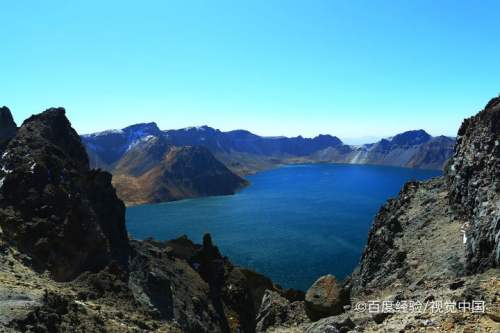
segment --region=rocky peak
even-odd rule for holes
[[[424,143],[428,141],[432,138],[428,133],[423,130],[413,130],[411,131],[407,131],[402,133],[395,136],[391,139],[391,143],[399,145],[416,145]]]
[[[466,268],[469,273],[483,271],[488,268],[498,266],[500,262],[500,209],[498,205],[500,198],[500,97],[492,99],[481,112],[474,116],[465,120],[458,133],[454,154],[448,165],[446,172],[447,179],[450,190],[450,202],[457,212],[466,216],[469,222],[466,233]]]
[[[89,169],[88,158],[79,137],[66,117],[64,108],[53,108],[31,117],[24,122],[13,139],[9,143],[0,161],[0,226],[7,240],[15,244],[20,251],[28,255],[34,267],[40,270],[48,270],[55,280],[70,280],[85,270],[98,270],[113,261],[125,263],[128,255],[128,239],[125,228],[124,213],[124,205],[116,196],[115,191],[111,184],[111,174]]]
[[[129,126],[123,129],[124,132],[129,133],[139,132],[144,135],[150,134],[151,135],[161,135],[161,131],[155,122],[151,122],[149,123],[142,123]]]
[[[17,130],[17,126],[13,119],[12,115],[9,109],[5,106],[0,107],[0,150],[3,143],[4,144],[14,136]]]

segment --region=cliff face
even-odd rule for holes
[[[0,161],[1,167],[0,176],[2,185],[0,189],[0,225],[6,237],[13,241],[19,249],[31,256],[36,267],[40,269],[48,269],[56,280],[67,280],[73,278],[84,270],[99,270],[113,260],[123,263],[126,261],[128,244],[124,218],[124,206],[118,199],[111,184],[111,176],[106,173],[89,169],[87,156],[78,136],[66,119],[64,109],[50,109],[41,114],[27,119],[7,146]]]
[[[490,267],[499,266],[500,262],[500,124],[500,98],[493,98],[479,114],[464,121],[458,133],[457,144],[455,151],[446,171],[447,180],[450,191],[450,203],[458,213],[466,216],[468,223],[466,238],[467,243],[466,252],[466,268],[469,273],[481,272]]]

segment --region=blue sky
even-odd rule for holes
[[[422,128],[433,134],[455,135],[461,120],[480,110],[489,99],[500,92],[500,27],[498,23],[500,1],[406,1],[260,0],[218,1],[89,1],[33,1],[1,1],[2,27],[0,31],[0,103],[10,107],[17,122],[50,106],[64,106],[74,127],[82,133],[122,127],[138,122],[155,121],[164,129],[206,124],[224,130],[244,128],[263,135],[296,135],[313,136],[321,132],[345,137],[385,136],[410,129]]]

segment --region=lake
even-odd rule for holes
[[[374,216],[387,199],[396,195],[405,182],[412,179],[422,180],[441,175],[439,171],[377,166],[332,164],[308,164],[287,166],[263,172],[247,177],[251,185],[235,195],[192,199],[166,203],[136,206],[127,208],[126,218],[128,230],[134,238],[141,239],[152,237],[161,240],[172,239],[184,234],[196,242],[201,242],[203,234],[209,232],[224,256],[228,256],[233,263],[255,269],[285,287],[306,290],[319,276],[330,273],[342,279],[352,272],[359,260]]]

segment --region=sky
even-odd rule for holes
[[[344,138],[382,137],[413,129],[424,129],[434,135],[455,135],[463,118],[473,115],[500,92],[500,26],[498,20],[500,1],[419,0],[415,1],[255,0],[167,1],[24,0],[0,2],[2,25],[0,32],[0,105],[9,106],[18,124],[29,116],[52,106],[64,106],[74,127],[80,134],[122,127],[136,123],[154,121],[163,129],[208,125],[222,130],[245,129],[261,135],[314,136],[318,134],[332,134]]]

